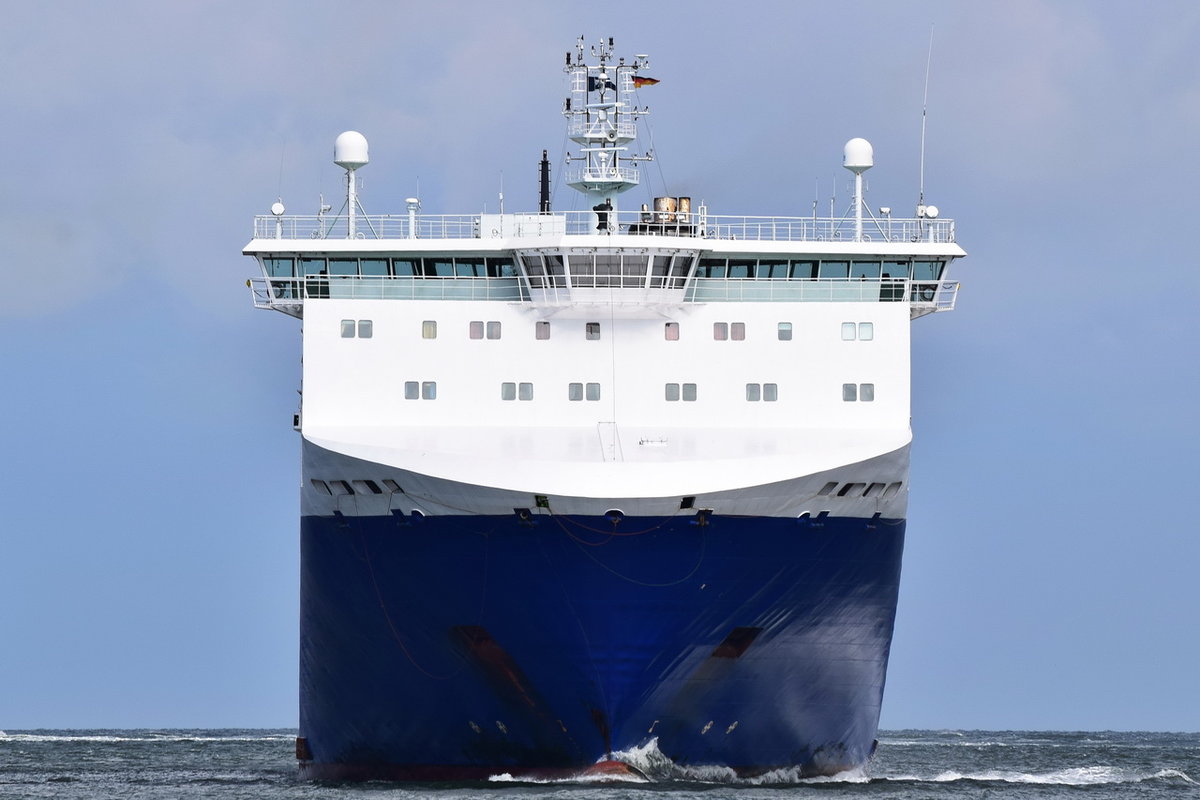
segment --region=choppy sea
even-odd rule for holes
[[[293,754],[294,730],[10,730],[0,733],[0,798],[172,798],[256,799],[317,798],[324,800],[403,798],[505,798],[681,800],[820,798],[915,800],[922,798],[1078,798],[1082,800],[1200,797],[1200,733],[912,731],[881,731],[877,754],[866,769],[830,778],[799,780],[788,774],[776,774],[752,781],[735,779],[719,770],[686,770],[667,763],[652,745],[621,754],[650,777],[649,782],[591,783],[570,782],[528,783],[497,778],[485,783],[448,785],[330,784],[303,782],[297,777]]]

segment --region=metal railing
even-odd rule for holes
[[[733,302],[908,302],[915,315],[953,310],[959,285],[957,281],[886,279],[775,279],[694,278],[684,291],[659,287],[616,289],[617,295],[587,287],[574,291],[563,286],[551,290],[538,289],[538,304],[568,305],[595,302],[598,296],[605,302],[634,302],[651,299],[659,305],[674,297],[677,303]],[[340,299],[439,300],[527,302],[533,300],[522,278],[467,278],[311,277],[303,278],[252,278],[249,282],[255,307],[276,309],[300,317],[305,300]]]
[[[695,212],[614,211],[609,213],[608,229],[598,231],[596,214],[589,211],[548,214],[557,224],[544,226],[543,232],[531,225],[513,226],[513,230],[520,230],[520,238],[529,239],[561,235],[564,230],[568,236],[604,233],[616,236],[672,236],[701,239],[804,242],[855,242],[855,220],[847,218],[727,216]],[[361,215],[356,218],[356,239],[392,240],[415,239],[472,239],[486,237],[491,231],[481,231],[481,215],[418,215],[413,218],[403,215]],[[347,239],[347,218],[322,215],[277,217],[263,214],[254,219],[254,239],[330,240]],[[890,218],[865,220],[863,241],[895,243],[951,243],[955,241],[955,222],[950,219],[899,219]],[[512,217],[527,220],[536,215],[520,214]]]

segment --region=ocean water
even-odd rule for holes
[[[387,798],[518,798],[613,800],[716,800],[720,798],[783,800],[787,798],[916,800],[927,798],[1133,798],[1200,798],[1200,733],[909,731],[881,732],[877,756],[865,770],[831,778],[800,780],[785,772],[741,781],[719,769],[681,769],[667,762],[652,745],[621,754],[651,777],[649,781],[520,783],[501,776],[487,783],[447,785],[321,784],[298,780],[293,757],[294,730],[10,730],[0,734],[0,798],[172,798],[373,800]]]

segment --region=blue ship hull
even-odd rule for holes
[[[803,775],[828,774],[863,764],[873,751],[895,614],[905,525],[903,520],[699,517],[619,518],[551,516],[303,517],[300,678],[302,775],[328,779],[478,779],[497,774],[565,774],[585,768],[612,753],[656,741],[659,750],[678,765],[723,765],[744,776],[787,767]]]

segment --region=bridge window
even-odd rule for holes
[[[455,275],[463,277],[484,277],[486,274],[484,264],[484,259],[481,257],[473,257],[469,258],[459,257],[455,259]]]
[[[882,261],[882,277],[887,278],[907,278],[909,275],[909,263],[906,261]]]
[[[847,278],[849,275],[849,261],[821,261],[819,267],[818,277],[823,278]]]
[[[786,279],[789,275],[789,263],[785,260],[776,260],[760,259],[758,264],[756,276],[761,279]]]
[[[412,277],[421,275],[421,259],[417,258],[397,258],[392,261],[395,276],[400,277]]]
[[[454,264],[452,258],[426,258],[424,261],[424,274],[428,277],[454,277]]]
[[[323,258],[307,258],[300,258],[300,265],[304,275],[321,275],[326,274],[326,260]]]
[[[293,258],[264,258],[263,260],[266,270],[266,274],[270,277],[294,277],[295,261]]]
[[[811,279],[818,277],[818,262],[814,260],[791,260],[791,277],[795,279]]]
[[[914,261],[912,276],[914,280],[937,280],[940,276],[942,266],[942,262],[938,261]]]
[[[756,260],[752,259],[729,259],[728,266],[728,278],[748,278],[753,277],[756,264]]]
[[[793,327],[791,322],[778,322],[778,339],[782,341],[788,341],[792,340]]]
[[[881,273],[880,261],[854,261],[852,267],[850,277],[854,278],[875,279],[879,278]]]
[[[387,259],[377,258],[364,258],[359,261],[360,272],[363,277],[386,277],[389,273]]]
[[[334,258],[329,260],[329,274],[334,276],[349,277],[358,275],[358,260],[355,258]]]

